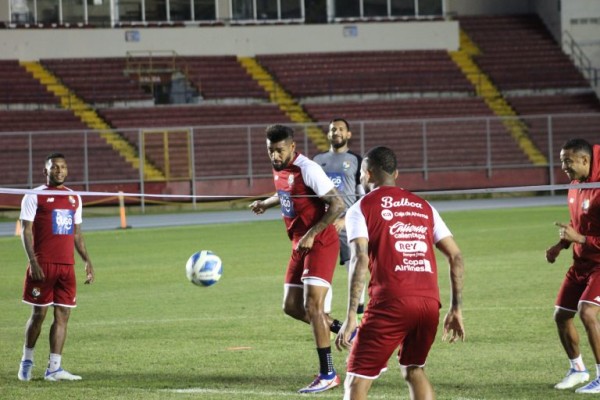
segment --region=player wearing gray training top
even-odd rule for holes
[[[344,119],[340,118],[335,118],[330,122],[327,137],[330,144],[329,151],[318,154],[314,157],[314,161],[318,163],[333,182],[338,192],[344,201],[346,210],[357,201],[364,192],[360,183],[360,172],[362,157],[349,150],[349,141],[352,135],[348,122]],[[345,212],[333,223],[338,232],[340,239],[340,264],[347,267],[350,259],[350,250],[348,245],[345,227]],[[362,311],[364,302],[364,292],[359,307],[359,311]]]

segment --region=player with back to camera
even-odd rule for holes
[[[546,260],[553,264],[561,251],[572,246],[573,261],[563,281],[557,297],[554,316],[560,340],[570,362],[570,368],[563,380],[555,385],[555,389],[569,389],[589,380],[589,374],[583,362],[579,345],[579,335],[573,322],[577,311],[586,330],[589,342],[596,361],[596,378],[586,385],[577,389],[576,393],[600,393],[600,324],[598,317],[600,310],[600,188],[571,188],[568,192],[568,204],[571,221],[567,224],[558,222],[560,241],[546,250]],[[574,139],[566,142],[560,152],[561,167],[571,180],[571,184],[600,182],[600,145],[592,145],[583,139]]]
[[[26,273],[23,294],[23,302],[32,306],[32,313],[26,325],[23,354],[18,373],[18,380],[31,381],[34,358],[34,349],[42,328],[49,306],[54,306],[54,319],[49,332],[50,350],[49,360],[44,379],[48,381],[73,380],[81,380],[80,376],[71,374],[61,367],[62,354],[67,332],[67,326],[71,310],[76,306],[76,284],[74,248],[85,262],[86,284],[94,282],[94,270],[87,252],[81,228],[82,218],[82,204],[80,196],[68,193],[72,191],[63,185],[68,174],[68,170],[64,155],[55,152],[46,158],[43,172],[46,178],[46,184],[36,188],[41,193],[25,195],[22,201],[20,218],[22,222],[22,241],[29,264]],[[47,190],[64,192],[64,195],[42,194]]]
[[[388,360],[397,347],[401,372],[408,385],[411,399],[429,400],[435,398],[434,390],[424,371],[425,362],[436,335],[439,319],[440,300],[434,247],[438,248],[447,258],[450,270],[451,296],[450,308],[444,319],[443,340],[454,342],[465,338],[462,316],[462,295],[464,266],[461,252],[451,233],[438,213],[428,202],[406,190],[396,187],[397,169],[396,156],[390,148],[380,146],[369,150],[362,162],[360,180],[367,194],[350,208],[346,215],[346,227],[350,244],[352,275],[349,288],[347,316],[336,339],[336,348],[350,348],[344,385],[344,400],[366,400],[371,384],[387,367]],[[369,271],[371,276],[369,284],[369,302],[356,337],[352,341],[352,334],[356,328],[356,316],[360,295]]]
[[[351,151],[349,147],[349,142],[352,136],[349,123],[344,118],[335,118],[330,121],[327,136],[330,146],[328,151],[317,154],[314,159],[323,169],[327,175],[332,181],[343,199],[347,210],[364,192],[359,182],[361,161],[361,156]],[[340,264],[345,266],[348,271],[350,256],[350,250],[348,245],[345,224],[345,211],[335,220],[334,225],[340,238]],[[365,294],[366,288],[361,295],[357,313],[359,320],[361,319],[364,311]]]
[[[283,309],[286,314],[298,320],[310,324],[316,345],[320,368],[317,377],[307,386],[299,390],[300,393],[315,393],[324,391],[339,385],[340,380],[335,371],[331,352],[330,331],[338,331],[341,324],[331,318],[325,308],[326,298],[331,284],[339,250],[339,237],[332,224],[344,208],[343,202],[337,193],[333,184],[318,164],[301,154],[297,153],[292,128],[281,125],[272,125],[266,128],[266,143],[273,170],[276,193],[271,197],[253,202],[249,207],[256,214],[262,214],[269,208],[280,205],[289,238],[292,243],[292,251],[285,276]]]

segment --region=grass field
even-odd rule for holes
[[[96,268],[96,284],[79,286],[78,307],[72,313],[62,366],[85,379],[78,382],[46,382],[41,378],[47,361],[49,318],[37,346],[33,382],[19,382],[16,376],[22,348],[24,325],[31,310],[20,302],[25,259],[18,237],[0,238],[3,277],[0,283],[0,399],[273,399],[302,398],[295,391],[308,383],[317,371],[316,354],[308,326],[292,320],[281,312],[282,278],[290,247],[281,220],[240,224],[86,233],[87,246]],[[565,208],[530,208],[442,213],[464,253],[466,268],[464,307],[467,341],[452,345],[436,341],[426,367],[439,399],[573,399],[573,391],[560,392],[551,388],[568,369],[552,320],[554,298],[571,256],[565,251],[554,266],[544,262],[544,249],[558,239],[552,221],[569,219]],[[187,257],[199,249],[211,249],[224,260],[224,276],[218,284],[209,288],[196,287],[185,280],[184,267]],[[408,393],[393,360],[388,371],[372,386],[372,399],[405,399]],[[346,297],[346,272],[340,268],[335,276],[334,316],[342,319]],[[444,315],[448,301],[447,265],[439,263]],[[591,352],[583,335],[583,355],[588,367],[594,368]],[[343,397],[341,387],[315,396],[330,399]],[[334,352],[336,367],[343,376],[345,353]],[[82,281],[83,271],[79,262],[78,278]]]

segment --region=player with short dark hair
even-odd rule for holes
[[[32,313],[26,325],[23,353],[17,378],[25,382],[31,380],[34,357],[34,349],[42,328],[49,306],[54,306],[54,320],[50,329],[50,356],[44,379],[49,381],[70,380],[81,380],[80,376],[71,374],[61,367],[62,353],[67,333],[67,326],[71,310],[76,306],[76,279],[74,267],[74,248],[85,262],[86,284],[94,282],[94,270],[86,248],[81,228],[82,218],[82,204],[80,196],[72,194],[70,189],[63,185],[68,173],[67,163],[62,153],[53,153],[46,158],[43,173],[46,178],[46,184],[36,188],[41,193],[25,195],[22,201],[20,218],[22,222],[22,240],[28,263],[23,292],[23,302],[32,305]],[[44,194],[43,191],[59,191],[65,194]]]
[[[437,332],[440,303],[436,261],[434,250],[436,246],[446,257],[450,267],[451,293],[451,306],[445,318],[443,340],[464,340],[465,335],[462,318],[462,296],[464,265],[461,253],[451,233],[437,211],[425,200],[406,190],[396,187],[397,161],[393,151],[386,147],[376,147],[367,153],[362,162],[360,180],[367,194],[351,207],[346,214],[346,225],[352,253],[351,260],[352,275],[349,290],[347,316],[336,339],[337,349],[351,348],[347,364],[344,399],[351,400],[366,399],[372,383],[387,367],[387,361],[398,347],[398,359],[402,373],[409,387],[411,399],[434,399],[434,391],[424,371],[424,366]],[[369,302],[356,337],[352,340],[357,323],[356,318],[359,299],[369,273]]]
[[[561,251],[573,246],[573,262],[564,279],[557,297],[554,316],[560,340],[570,362],[570,368],[563,380],[555,385],[555,389],[569,389],[589,380],[589,374],[583,362],[579,346],[579,336],[573,321],[577,311],[585,328],[596,362],[596,378],[586,385],[576,390],[577,393],[600,393],[600,323],[598,319],[600,308],[600,188],[573,188],[568,190],[568,205],[571,219],[568,224],[557,222],[559,229],[559,241],[546,250],[546,260],[553,264]],[[582,139],[571,139],[564,144],[560,152],[561,167],[571,180],[572,185],[583,183],[600,182],[600,145],[593,145]]]
[[[330,287],[339,250],[339,241],[337,233],[332,223],[344,208],[343,203],[331,181],[317,164],[303,155],[296,152],[296,146],[291,128],[283,125],[271,125],[266,130],[266,141],[268,153],[272,165],[276,194],[267,199],[253,202],[250,207],[255,214],[262,214],[269,208],[280,205],[289,238],[292,243],[292,251],[285,276],[283,309],[286,314],[298,320],[310,324],[316,344],[320,367],[319,374],[309,385],[299,390],[300,393],[315,393],[324,391],[339,385],[340,381],[333,366],[330,338],[330,330],[338,331],[340,326],[324,310],[325,299]]]

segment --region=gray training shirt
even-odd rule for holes
[[[347,209],[358,200],[356,187],[359,182],[362,158],[358,155],[350,151],[343,153],[336,153],[330,151],[318,154],[314,157],[314,161],[319,164],[334,184],[336,189],[340,194],[344,200],[345,205]]]

